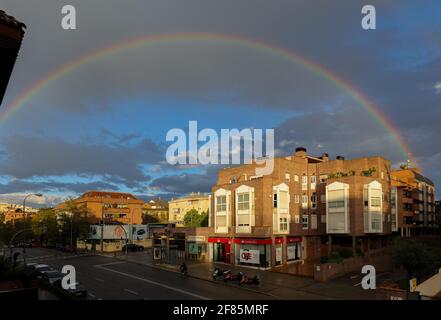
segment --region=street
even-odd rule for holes
[[[59,269],[68,264],[73,265],[76,270],[77,280],[87,288],[89,299],[104,300],[108,299],[129,300],[145,300],[166,299],[179,300],[200,299],[204,300],[213,299],[272,299],[267,295],[238,288],[227,287],[222,283],[216,283],[183,276],[177,273],[123,261],[111,257],[101,256],[88,256],[82,257],[68,256],[49,249],[34,248],[28,250],[28,257],[35,259],[42,257],[39,261]]]
[[[361,274],[351,274],[325,282],[317,282],[310,278],[252,269],[241,269],[237,267],[232,267],[233,272],[242,271],[250,275],[258,274],[262,282],[258,286],[250,285],[240,286],[234,283],[225,283],[221,280],[211,281],[212,264],[197,263],[189,264],[189,276],[184,276],[176,272],[176,268],[152,265],[151,258],[147,252],[130,253],[126,256],[79,254],[68,254],[51,249],[37,248],[27,249],[27,256],[28,262],[38,262],[50,265],[60,270],[65,265],[74,265],[76,272],[77,280],[85,286],[88,291],[88,299],[97,300],[144,300],[167,299],[180,300],[199,299],[203,300],[216,299],[234,300],[239,299],[249,300],[276,299],[313,300],[344,299],[378,299],[376,290],[363,290],[360,285]],[[378,274],[377,281],[389,278],[389,274]]]

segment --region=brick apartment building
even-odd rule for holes
[[[73,201],[79,206],[83,206],[89,209],[91,215],[95,218],[95,222],[98,222],[103,219],[105,224],[110,224],[114,222],[125,224],[142,224],[142,209],[144,202],[129,193],[102,191],[88,191]],[[61,204],[55,209],[62,210],[66,205]]]
[[[391,174],[392,187],[391,194],[393,206],[392,212],[396,219],[397,223],[393,225],[393,231],[397,231],[402,237],[408,237],[425,233],[434,233],[436,226],[435,193],[435,187],[433,182],[428,178],[422,175],[418,168],[403,167],[401,170],[393,170]]]
[[[212,189],[210,224],[215,232],[208,238],[210,257],[211,261],[264,268],[270,268],[306,260],[315,261],[320,257],[325,256],[338,246],[350,247],[353,251],[366,251],[383,246],[391,233],[390,180],[390,162],[382,157],[374,157],[346,160],[341,156],[332,161],[327,154],[317,157],[308,155],[305,148],[297,148],[294,155],[274,159],[274,169],[271,175],[255,176],[255,164],[243,165],[224,169],[219,172],[217,183]]]

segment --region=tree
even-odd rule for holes
[[[35,239],[39,239],[41,243],[54,243],[57,241],[58,233],[58,224],[56,212],[53,208],[43,208],[45,209],[40,209],[38,213],[31,217],[31,226]]]
[[[65,203],[65,208],[60,213],[58,217],[59,225],[61,228],[61,238],[64,244],[68,244],[75,245],[78,239],[83,239],[87,237],[90,231],[90,225],[94,222],[92,217],[87,207],[83,206],[78,206],[73,199],[68,199]]]
[[[207,210],[206,212],[202,212],[201,214],[200,221],[200,226],[203,227],[208,227],[209,219],[209,213]]]
[[[390,249],[392,258],[396,266],[403,266],[409,274],[409,277],[423,277],[436,271],[440,264],[440,258],[431,251],[428,246],[411,239],[396,239]]]
[[[184,217],[184,225],[187,227],[199,227],[200,225],[201,214],[195,209],[192,209],[186,213]]]
[[[196,210],[192,209],[185,214],[184,219],[184,225],[188,227],[204,227],[208,226],[208,212],[204,212],[200,213]]]

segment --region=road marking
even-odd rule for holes
[[[93,298],[97,297],[93,294],[91,293],[90,293],[88,293],[89,296]]]
[[[132,294],[137,295],[138,295],[138,293],[134,291],[128,289],[124,289],[124,291],[125,291]]]
[[[104,282],[104,280],[99,278],[95,278],[95,280],[100,282]]]
[[[199,299],[205,300],[209,300],[209,298],[199,295],[193,293],[182,289],[177,288],[167,285],[154,281],[139,277],[134,275],[119,271],[104,267],[104,266],[109,264],[106,264],[102,265],[96,265],[95,267],[102,269],[118,274],[138,280],[152,284],[171,290],[191,296],[192,296]],[[117,263],[113,263],[111,264],[115,264]]]
[[[96,265],[94,266],[99,268],[102,267],[112,265],[123,264],[127,262],[124,261],[120,261],[116,262],[113,262],[104,264]]]

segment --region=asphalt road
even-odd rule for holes
[[[249,300],[270,299],[271,297],[262,293],[254,292],[240,288],[226,286],[221,283],[215,283],[184,276],[177,273],[137,264],[103,256],[89,256],[77,257],[63,254],[54,250],[33,248],[27,250],[27,256],[36,260],[41,256],[41,263],[48,264],[60,270],[63,265],[74,265],[76,272],[77,280],[87,288],[89,299],[147,300],[164,299],[173,300],[210,299],[245,299]]]

